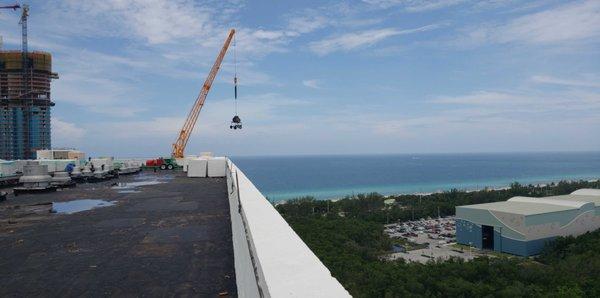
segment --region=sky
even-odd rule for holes
[[[91,1],[30,1],[29,49],[47,51],[53,54],[53,70],[61,77],[52,83],[52,137],[53,147],[78,148],[93,156],[140,157],[167,156],[230,28],[236,28],[235,47],[230,48],[204,106],[187,147],[187,155],[210,151],[218,155],[260,155],[569,151],[600,151],[600,1],[427,0],[301,1],[271,1],[113,0]],[[19,13],[3,9],[0,13],[0,32],[6,49],[20,49]],[[238,112],[245,126],[241,131],[228,129],[235,112],[233,95],[234,49],[239,80]],[[1,5],[15,2],[0,0]]]

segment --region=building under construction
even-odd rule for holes
[[[46,52],[27,52],[26,60],[22,51],[0,51],[0,159],[26,159],[35,158],[35,152],[39,149],[51,149],[50,109],[54,104],[51,100],[51,91],[50,84],[51,80],[57,78],[57,74],[52,72],[51,54]]]

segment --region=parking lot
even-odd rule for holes
[[[470,260],[478,256],[482,255],[481,251],[472,248],[456,245],[455,230],[455,221],[454,217],[445,217],[443,218],[430,218],[385,225],[385,233],[395,241],[393,252],[385,257],[389,260],[395,260],[400,258],[412,262],[419,262],[424,263],[431,260],[446,260],[452,257],[461,258],[465,260]]]

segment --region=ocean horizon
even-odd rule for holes
[[[260,191],[271,201],[279,201],[302,197],[311,196],[317,199],[328,199],[341,198],[358,194],[376,192],[384,195],[426,193],[445,191],[453,189],[472,190],[507,187],[514,182],[525,184],[541,184],[566,180],[590,180],[600,178],[600,152],[524,152],[522,153],[445,153],[416,154],[326,155],[268,156],[243,156],[231,158],[253,182]]]

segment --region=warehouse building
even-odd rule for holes
[[[514,197],[506,201],[491,203],[461,206],[456,207],[456,235],[458,243],[475,247],[523,256],[529,256],[539,254],[546,243],[560,236],[577,236],[600,228],[600,189],[580,189],[568,195],[554,196],[541,198],[521,197]]]

